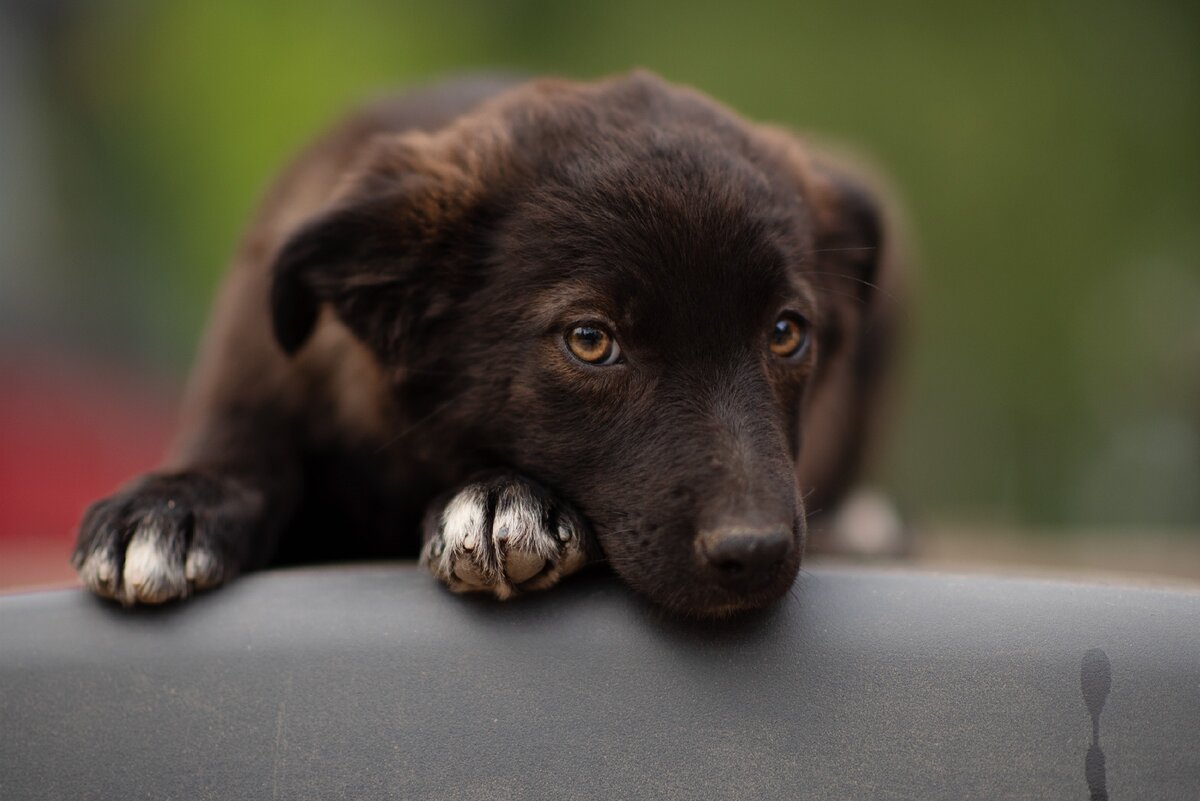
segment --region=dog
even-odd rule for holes
[[[589,563],[604,560],[632,588],[674,612],[708,618],[768,605],[788,591],[800,568],[809,513],[834,508],[856,479],[869,441],[894,340],[899,266],[884,206],[868,183],[784,129],[751,123],[698,92],[640,71],[594,82],[476,77],[453,80],[364,107],[303,152],[271,187],[232,261],[185,395],[179,435],[163,465],[86,510],[72,559],[86,588],[129,605],[177,600],[264,566],[340,559],[413,557],[451,590],[507,597],[550,587]]]

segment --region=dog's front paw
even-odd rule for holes
[[[454,592],[489,592],[501,599],[526,591],[547,588],[587,564],[590,547],[589,535],[581,518],[567,505],[553,498],[550,493],[527,479],[508,473],[472,482],[430,510],[425,521],[425,542],[420,561]]]
[[[190,592],[222,584],[240,570],[245,537],[252,534],[261,517],[262,496],[232,480],[200,473],[185,472],[173,474],[149,474],[110,497],[94,503],[84,515],[72,561],[86,587],[97,594],[127,604],[157,604],[186,597]]]

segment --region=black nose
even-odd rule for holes
[[[789,555],[795,546],[792,529],[780,527],[764,529],[734,528],[701,532],[698,538],[699,547],[702,554],[722,582],[738,584],[752,584],[773,574]]]

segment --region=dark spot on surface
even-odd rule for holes
[[[1080,678],[1082,694],[1090,715],[1092,724],[1092,740],[1085,759],[1085,777],[1092,801],[1107,801],[1108,797],[1106,782],[1105,756],[1100,746],[1099,735],[1099,719],[1111,687],[1111,665],[1105,652],[1100,649],[1090,649],[1083,655]]]

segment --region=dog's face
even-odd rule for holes
[[[764,605],[786,592],[800,567],[806,513],[796,478],[805,395],[820,377],[819,359],[836,355],[836,336],[868,276],[876,229],[870,208],[809,168],[791,140],[751,127],[708,100],[645,75],[592,86],[543,84],[514,93],[450,130],[431,137],[408,136],[379,144],[345,204],[295,236],[279,257],[273,302],[277,335],[286,349],[298,347],[313,324],[317,302],[327,301],[394,371],[402,403],[439,418],[428,435],[472,443],[480,460],[504,463],[550,486],[587,516],[611,564],[631,585],[672,609],[709,615]]]

